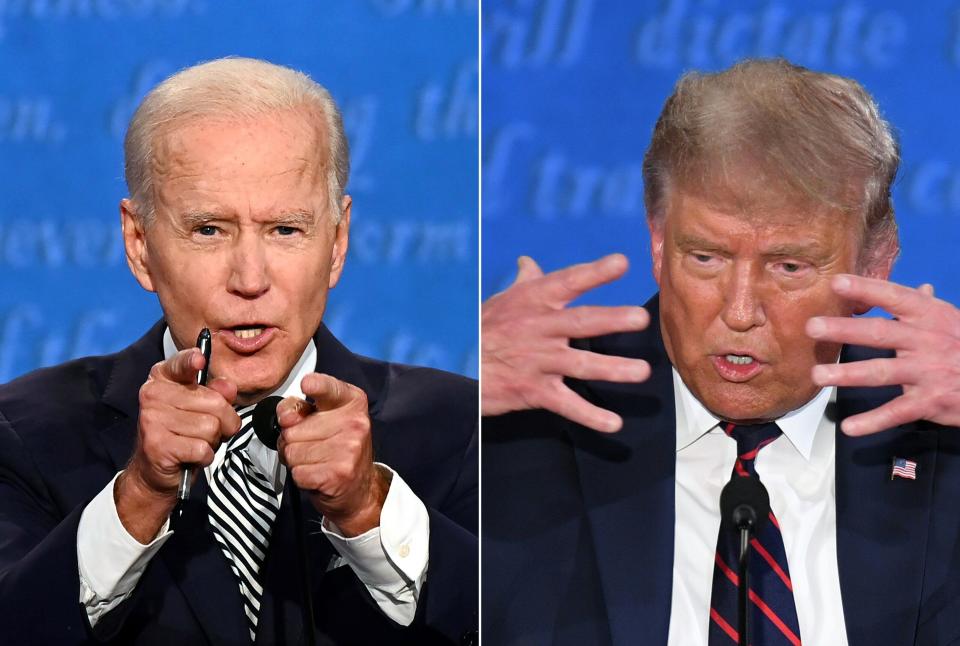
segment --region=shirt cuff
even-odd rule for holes
[[[397,623],[409,625],[416,613],[417,600],[426,576],[429,557],[429,517],[425,506],[399,475],[387,466],[377,463],[393,475],[381,512],[380,525],[356,537],[344,537],[337,527],[325,518],[321,524],[321,529],[341,556],[367,588],[383,612]]]
[[[173,532],[169,530],[169,520],[163,525],[155,538],[147,545],[141,544],[127,532],[119,518],[114,498],[114,486],[120,471],[110,482],[85,508],[80,519],[77,537],[77,554],[80,579],[80,601],[84,605],[92,627],[100,617],[121,602],[131,594],[149,562]]]

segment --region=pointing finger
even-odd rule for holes
[[[276,412],[279,424],[284,428],[292,426],[303,420],[315,410],[314,406],[300,398],[291,396],[283,399],[277,406]]]
[[[311,373],[304,377],[301,383],[301,391],[313,400],[313,405],[316,410],[330,410],[341,406],[357,397],[357,389],[346,383],[329,375],[317,373]]]
[[[205,360],[201,352],[196,348],[187,348],[179,352],[171,358],[154,365],[151,370],[152,377],[182,384],[191,384],[196,382],[196,373],[205,365]]]

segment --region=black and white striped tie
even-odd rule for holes
[[[209,519],[214,535],[238,580],[251,637],[251,641],[255,641],[262,593],[262,568],[268,548],[272,527],[279,508],[279,502],[271,481],[254,466],[248,454],[248,446],[254,435],[251,409],[241,412],[242,424],[241,430],[228,444],[224,461],[215,469],[209,486],[208,501]]]

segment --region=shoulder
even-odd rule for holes
[[[137,394],[151,365],[158,357],[163,325],[158,323],[140,339],[117,353],[79,358],[62,364],[30,372],[0,387],[0,423],[23,437],[27,435],[49,437],[57,435],[58,431],[67,430],[69,436],[78,436],[87,428],[101,427],[121,417],[136,414]]]
[[[75,418],[97,401],[105,386],[109,375],[109,369],[117,355],[106,355],[81,358],[55,366],[32,371],[0,387],[0,415],[6,422],[19,428],[27,426],[45,426],[47,422],[69,418]]]
[[[359,366],[370,386],[371,406],[383,417],[392,417],[398,415],[430,415],[448,419],[475,420],[478,409],[478,381],[438,369],[387,362],[355,355]]]

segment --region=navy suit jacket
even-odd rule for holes
[[[537,644],[665,644],[668,636],[674,545],[675,409],[671,369],[657,323],[644,332],[603,337],[587,341],[587,348],[598,353],[646,359],[652,364],[653,376],[643,384],[573,383],[588,400],[624,416],[624,428],[617,434],[599,434],[540,410],[483,419],[483,638],[498,646]],[[844,617],[850,646],[942,645],[960,643],[960,430],[913,424],[858,439],[836,433],[836,492],[838,562]],[[839,420],[872,409],[900,393],[899,388],[839,388],[835,407],[827,410]],[[917,480],[891,479],[891,462],[895,456],[917,461]],[[847,346],[841,361],[861,360],[877,353]],[[656,298],[648,304],[653,322],[660,320]]]
[[[138,392],[152,365],[162,359],[162,321],[134,344],[115,355],[87,358],[31,373],[0,388],[0,643],[74,645],[96,639],[118,644],[250,644],[237,582],[208,527],[205,506],[206,481],[201,474],[175,533],[150,562],[132,597],[101,619],[93,636],[79,601],[76,535],[81,511],[131,457],[137,436]],[[308,532],[318,638],[321,644],[455,643],[475,629],[477,613],[477,504],[476,382],[434,370],[385,363],[353,355],[322,326],[315,336],[318,369],[362,388],[368,397],[375,457],[395,469],[427,506],[430,521],[429,570],[413,626],[403,629],[384,616],[348,566],[327,570],[335,551],[319,530]],[[264,567],[265,586],[256,644],[297,644],[303,637],[298,559],[289,493],[284,496]],[[303,512],[308,527],[320,518],[304,496]]]

